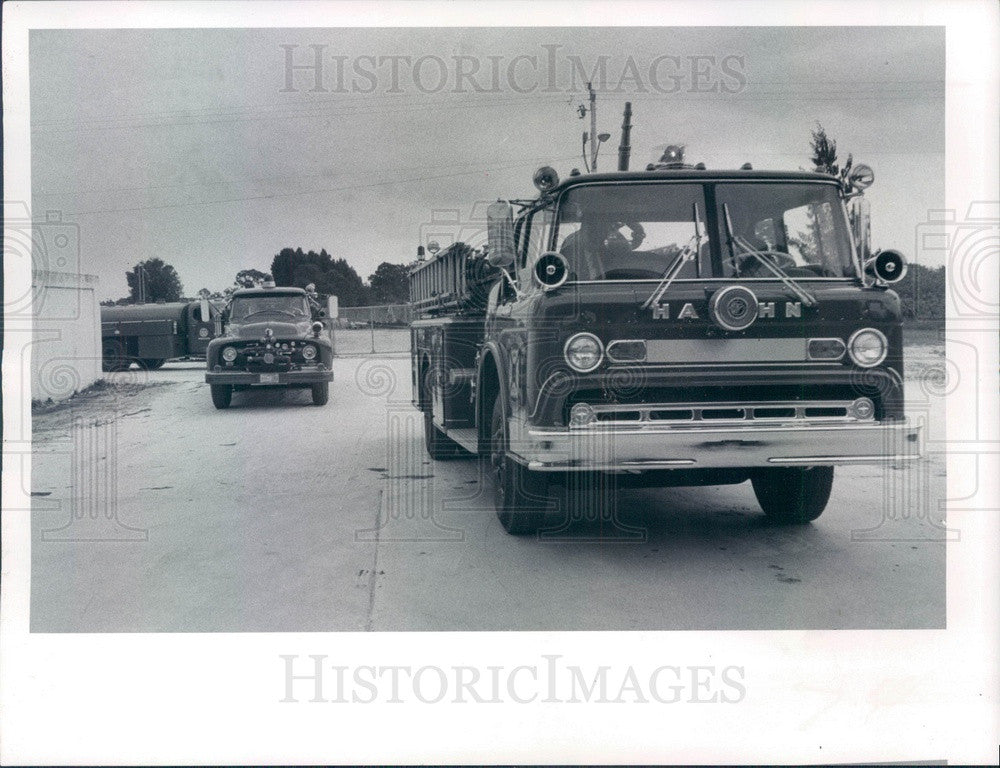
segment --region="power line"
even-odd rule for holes
[[[504,166],[496,166],[486,169],[405,179],[389,180],[367,184],[361,184],[285,193],[276,193],[220,199],[124,208],[114,208],[72,212],[67,212],[67,215],[77,216],[132,212],[151,210],[158,210],[249,201],[287,198],[332,192],[372,188],[400,184],[415,183],[482,173],[487,175],[492,170],[509,170],[529,166],[530,162]],[[565,157],[553,159],[556,161],[569,161],[575,157]]]
[[[125,187],[97,188],[34,193],[41,197],[49,197],[91,194],[113,194],[121,192],[146,191],[168,189],[182,189],[219,186],[264,184],[275,181],[290,181],[323,178],[330,178],[333,174],[320,173],[316,174],[296,174],[241,180],[195,182],[171,184],[145,185]],[[405,172],[452,168],[461,168],[469,166],[482,166],[483,158],[461,163],[427,165],[393,169]],[[548,155],[525,159],[526,164],[529,160],[540,162],[548,160]]]
[[[473,101],[445,104],[427,104],[424,99],[390,107],[371,107],[360,104],[349,104],[335,112],[323,107],[317,112],[299,110],[317,109],[313,104],[290,107],[275,105],[273,111],[256,114],[243,114],[239,112],[220,112],[201,115],[181,115],[181,117],[230,118],[226,119],[197,119],[129,124],[117,118],[50,121],[33,121],[32,133],[50,135],[70,133],[102,132],[164,127],[183,127],[197,125],[222,125],[246,122],[302,119],[307,118],[338,118],[367,115],[405,114],[411,112],[457,110],[500,107],[549,101],[554,105],[562,105],[564,101],[561,96],[548,95],[541,97],[508,97],[487,102]],[[936,97],[943,97],[944,93],[917,87],[910,91],[869,92],[852,89],[832,89],[818,93],[814,91],[773,91],[707,92],[694,97],[671,94],[622,94],[602,92],[606,95],[622,96],[634,101],[660,101],[671,104],[681,102],[703,103],[707,101],[751,101],[776,102],[795,99],[801,102],[862,101],[920,101]],[[60,123],[67,124],[65,128],[48,128],[47,126]],[[287,109],[298,111],[282,112]]]

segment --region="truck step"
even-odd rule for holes
[[[447,430],[447,436],[468,451],[474,454],[478,452],[478,443],[477,432],[475,428],[455,428]]]

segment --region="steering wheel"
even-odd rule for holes
[[[783,270],[797,267],[797,264],[792,256],[784,252],[767,249],[755,251],[755,253],[769,259],[779,268]],[[734,271],[741,272],[746,271],[740,266],[748,261],[750,265],[759,264],[751,253],[739,253],[724,259],[724,264],[729,265]]]

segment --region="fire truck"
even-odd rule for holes
[[[490,204],[485,246],[455,244],[425,259],[422,245],[410,274],[411,301],[420,315],[411,328],[413,403],[423,414],[426,449],[434,460],[477,455],[486,463],[497,516],[509,534],[534,534],[589,505],[608,503],[605,490],[631,486],[750,484],[764,514],[781,523],[809,523],[822,513],[830,496],[835,467],[846,464],[903,462],[920,457],[920,432],[905,419],[900,297],[889,287],[905,275],[906,261],[897,250],[868,251],[868,208],[862,194],[874,179],[870,167],[856,164],[848,175],[754,170],[748,163],[738,170],[712,170],[684,163],[680,148],[669,147],[662,160],[643,171],[578,174],[561,181],[548,166],[535,173],[536,198]],[[566,488],[598,489],[565,493]]]
[[[215,323],[221,311],[206,298],[199,301],[143,304],[101,307],[102,341],[102,368],[106,371],[126,370],[134,363],[149,370],[160,368],[168,359],[187,357],[204,357],[209,341],[219,332]]]

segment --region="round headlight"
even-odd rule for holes
[[[585,373],[595,370],[600,364],[603,358],[603,346],[601,342],[595,335],[588,333],[578,333],[567,340],[563,350],[565,358],[570,367],[579,372]]]
[[[233,347],[230,346],[223,349],[221,355],[223,360],[227,362],[231,362],[235,361],[238,355],[237,350]]]
[[[888,349],[887,339],[884,334],[877,330],[869,328],[856,331],[850,338],[848,342],[848,348],[851,359],[856,365],[867,368],[879,365],[886,357]]]
[[[317,354],[317,350],[315,346],[311,345],[306,345],[301,350],[303,358],[306,360],[312,360],[316,358]]]

